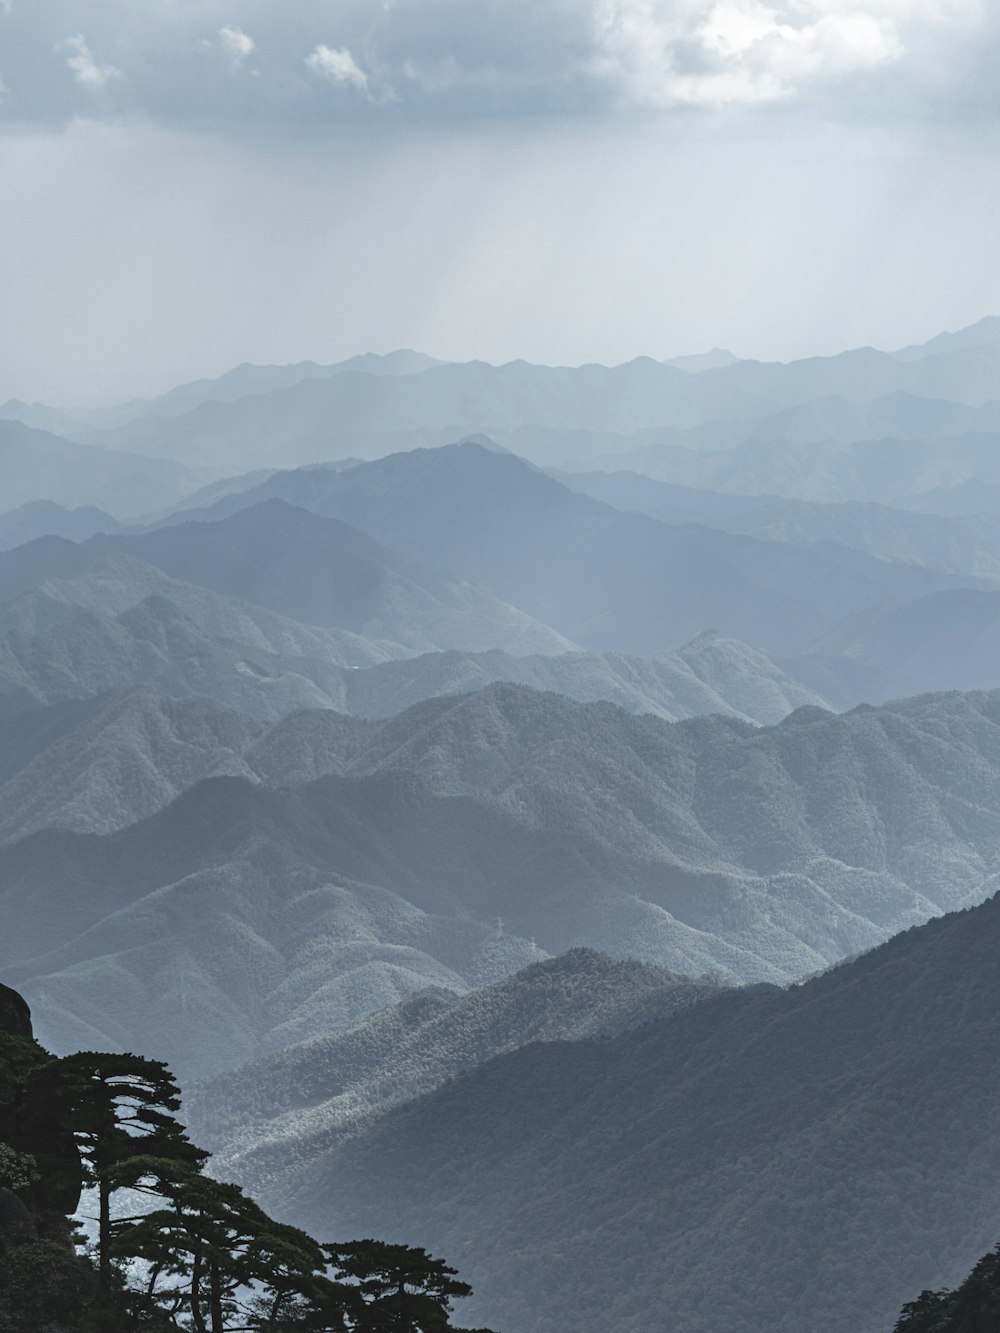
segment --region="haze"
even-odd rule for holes
[[[993,258],[1000,183],[995,160],[997,11],[971,0],[768,3],[642,3],[626,0],[471,5],[460,0],[382,5],[299,3],[292,12],[255,0],[183,5],[10,0],[0,7],[0,307],[0,397],[83,405],[147,394],[242,362],[336,361],[359,351],[414,346],[442,358],[577,364],[696,352],[721,343],[742,356],[787,359],[861,345],[899,346],[968,324],[1000,305],[1000,276]]]

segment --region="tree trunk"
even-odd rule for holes
[[[111,1188],[103,1176],[98,1180],[99,1198],[99,1287],[102,1293],[107,1294],[111,1285],[111,1229],[110,1206]]]
[[[210,1279],[210,1309],[211,1333],[225,1333],[222,1304],[222,1290],[221,1277],[217,1260],[211,1259],[209,1273]]]
[[[190,1300],[192,1323],[195,1333],[207,1333],[206,1327],[201,1308],[201,1277],[202,1261],[200,1249],[195,1251],[192,1262],[190,1294]]]

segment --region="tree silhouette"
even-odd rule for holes
[[[364,1302],[353,1326],[360,1333],[437,1333],[455,1328],[450,1322],[452,1299],[470,1296],[472,1291],[443,1260],[432,1258],[424,1249],[366,1239],[341,1245],[329,1245],[325,1248],[336,1276],[354,1282]]]
[[[111,1197],[116,1190],[136,1184],[139,1175],[128,1167],[130,1160],[144,1156],[166,1159],[192,1166],[200,1166],[209,1155],[190,1143],[182,1125],[173,1117],[181,1102],[179,1089],[166,1064],[130,1054],[84,1052],[65,1057],[40,1072],[53,1088],[63,1121],[76,1139],[85,1169],[85,1181],[96,1187],[98,1195],[98,1277],[102,1293],[111,1289],[112,1238]]]

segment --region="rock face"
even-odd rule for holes
[[[22,1155],[30,1156],[39,1176],[22,1194],[22,1201],[33,1215],[71,1215],[77,1210],[82,1186],[81,1162],[73,1135],[63,1126],[50,1075],[52,1057],[34,1040],[29,1005],[17,991],[0,984],[0,1143]],[[13,1205],[9,1198],[2,1212],[10,1221]],[[0,1186],[9,1183],[0,1178]]]
[[[18,992],[4,985],[0,985],[0,1030],[12,1036],[31,1038],[33,1034],[29,1005]]]

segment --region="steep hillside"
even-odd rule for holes
[[[536,1042],[567,1040],[618,1033],[684,1009],[719,992],[719,985],[708,980],[692,981],[637,962],[615,960],[589,950],[576,949],[463,996],[437,988],[373,1015],[348,1031],[303,1043],[198,1085],[185,1100],[185,1115],[196,1139],[213,1149],[217,1169],[236,1174],[263,1199],[269,1187],[286,1188],[288,1173],[308,1171],[310,1159],[326,1153],[333,1138],[347,1134],[365,1119],[432,1089],[502,1053]]]
[[[301,1219],[456,1245],[480,1297],[472,1314],[512,1333],[643,1333],[660,1326],[709,1333],[888,1333],[901,1305],[922,1288],[956,1283],[996,1237],[997,1181],[1000,1174],[1000,900],[930,923],[802,987],[734,993],[615,1039],[529,1047],[496,1060],[377,1121],[289,1183],[284,1212]]]

